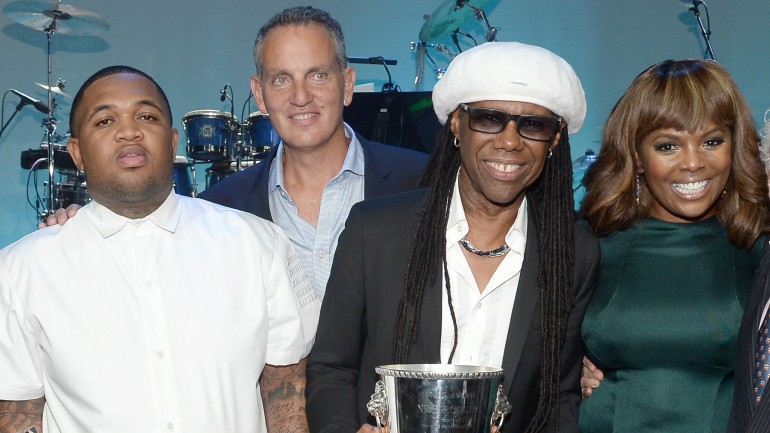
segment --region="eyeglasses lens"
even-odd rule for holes
[[[558,122],[557,118],[535,115],[511,115],[503,111],[473,107],[468,107],[469,121],[469,125],[471,129],[479,132],[490,133],[498,133],[504,130],[510,120],[516,121],[517,131],[522,137],[539,141],[549,141],[555,133]]]

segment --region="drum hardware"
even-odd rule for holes
[[[237,122],[230,125],[230,131],[235,137],[234,154],[236,166],[236,171],[240,171],[242,168],[241,162],[244,157],[245,152],[244,147],[244,142],[243,125]],[[223,102],[229,98],[231,109],[230,113],[234,116],[234,107],[233,90],[229,83],[226,83],[220,93],[220,102]],[[228,94],[227,90],[229,87],[230,93]]]
[[[27,27],[46,33],[47,47],[47,85],[39,85],[47,89],[47,103],[45,112],[47,116],[43,123],[47,138],[45,141],[48,145],[48,155],[47,209],[39,213],[41,221],[56,209],[55,173],[55,162],[53,140],[58,122],[53,116],[55,105],[54,97],[59,94],[52,85],[52,40],[53,34],[91,36],[109,30],[109,24],[98,15],[92,12],[62,3],[61,0],[47,1],[24,0],[8,3],[2,11],[14,21]],[[59,79],[56,87],[63,91],[64,81]]]
[[[415,90],[421,90],[425,61],[426,57],[430,62],[438,80],[447,69],[439,67],[428,53],[426,48],[434,48],[438,51],[449,56],[449,61],[453,60],[457,54],[441,43],[430,43],[451,32],[451,37],[459,52],[462,52],[457,35],[458,34],[468,37],[477,45],[476,40],[466,32],[460,31],[460,26],[473,17],[478,21],[483,21],[486,27],[485,37],[488,42],[495,41],[500,27],[491,26],[483,9],[490,0],[445,0],[433,13],[424,16],[425,22],[420,30],[418,42],[411,42],[411,50],[417,51],[416,63]]]
[[[680,0],[680,3],[689,8],[688,11],[692,12],[697,21],[703,38],[706,45],[706,52],[704,57],[710,58],[712,60],[716,61],[713,49],[710,40],[711,33],[710,22],[707,4],[702,0]],[[699,8],[700,5],[703,5],[706,12],[707,26],[704,27]]]
[[[238,172],[236,168],[236,162],[221,161],[213,163],[210,167],[206,169],[206,189],[225,179],[227,177]],[[241,169],[244,169],[261,162],[258,160],[244,160],[240,163],[242,164]]]
[[[41,83],[35,82],[35,86],[36,85],[48,91],[49,90],[54,93],[61,96],[71,99],[73,97],[69,93],[65,92],[64,89],[66,81],[60,78],[58,78],[56,86],[50,87],[46,85]]]

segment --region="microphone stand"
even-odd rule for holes
[[[229,123],[228,127],[230,134],[235,134],[235,153],[236,171],[241,171],[242,163],[243,144],[241,127],[234,114],[234,101],[231,95],[234,91],[228,82],[220,93],[221,93],[220,101],[224,101],[225,99],[229,99],[231,107],[230,111],[231,117],[231,123]],[[230,94],[226,93],[228,88],[230,89]]]
[[[710,30],[710,20],[708,16],[708,9],[706,6],[706,13],[708,24],[709,29],[707,30],[704,26],[702,21],[700,12],[698,6],[700,4],[707,6],[703,1],[699,0],[693,0],[693,6],[687,9],[694,14],[701,30],[701,34],[704,39],[706,46],[706,53],[710,58],[712,60],[716,61],[714,53],[710,40],[711,31]]]
[[[18,105],[17,105],[15,110],[8,120],[2,127],[0,130],[0,136],[1,138],[4,131],[5,131],[14,117],[18,114],[25,105],[27,105],[26,101],[22,100],[21,100]]]
[[[393,84],[391,74],[387,66],[386,60],[381,56],[377,58],[381,63],[386,71],[388,78],[388,82],[384,84],[383,83],[382,92],[396,92],[399,90],[398,87]]]

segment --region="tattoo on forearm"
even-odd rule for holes
[[[46,398],[42,397],[34,400],[16,401],[12,401],[0,400],[0,433],[17,433],[25,430],[31,426],[35,426],[38,431],[42,433],[42,415]]]
[[[295,365],[277,367],[273,366],[266,366],[260,380],[260,387],[264,406],[266,421],[269,433],[302,433],[309,432],[305,412],[305,398],[306,366],[304,360]]]

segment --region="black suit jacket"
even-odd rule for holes
[[[735,373],[735,385],[733,397],[733,403],[727,433],[765,433],[770,431],[770,389],[765,390],[760,405],[754,408],[753,380],[755,344],[760,323],[763,319],[762,313],[767,302],[770,297],[770,249],[765,245],[760,265],[755,274],[748,304],[743,317],[738,337],[737,359]]]
[[[428,158],[427,154],[370,141],[357,134],[363,149],[365,166],[364,180],[365,186],[364,196],[367,199],[415,189],[418,185]],[[268,183],[270,166],[277,154],[278,147],[276,145],[263,161],[228,177],[202,192],[199,197],[209,201],[254,214],[272,222],[269,206]]]
[[[426,189],[357,204],[353,207],[340,239],[322,307],[316,342],[308,360],[307,411],[311,433],[353,433],[365,422],[372,423],[365,406],[374,390],[377,377],[374,367],[393,363],[391,358],[395,324],[413,235],[429,193]],[[530,214],[524,260],[503,359],[504,386],[513,410],[502,430],[508,432],[524,431],[535,411],[539,395],[540,317],[538,278],[539,259],[537,234],[533,209]],[[574,273],[575,305],[568,320],[566,339],[561,359],[560,432],[577,432],[577,418],[580,395],[579,381],[583,351],[580,326],[592,290],[599,261],[598,241],[585,229],[575,226],[576,258]],[[437,274],[435,283],[426,287],[416,345],[410,350],[409,363],[440,363],[442,275]],[[557,420],[551,419],[546,430],[555,432]]]

